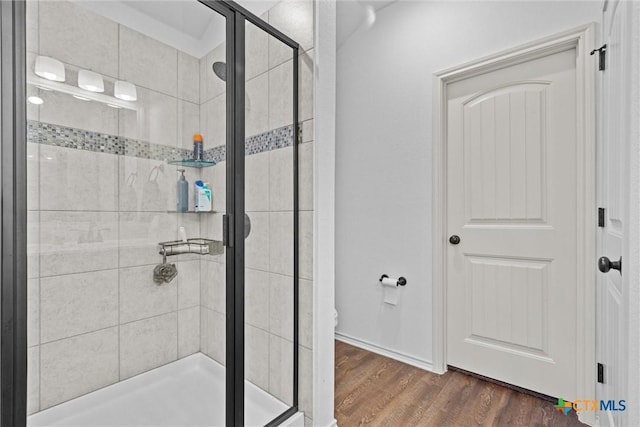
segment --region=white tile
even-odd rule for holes
[[[270,219],[269,230],[269,247],[270,271],[274,273],[293,276],[293,212],[271,212],[269,215]]]
[[[133,212],[121,212],[119,216],[120,238],[119,259],[120,267],[139,265],[151,265],[163,262],[157,247],[159,242],[169,241],[178,239],[178,225],[177,214]]]
[[[300,345],[310,349],[313,347],[313,282],[309,280],[299,279],[299,341]]]
[[[200,305],[200,270],[201,260],[194,260],[192,261],[181,261],[176,263],[178,271],[177,281],[178,285],[178,310]]]
[[[269,106],[269,76],[267,72],[259,76],[254,78],[246,83],[245,108],[245,131],[246,137],[249,137],[260,134],[269,130],[269,116],[268,112]]]
[[[200,214],[201,222],[201,234],[204,238],[221,241],[222,239],[222,229],[223,213],[216,213],[210,214]],[[213,258],[206,258],[208,259],[214,259]]]
[[[290,60],[274,68],[269,71],[269,129],[276,129],[293,123],[293,70],[292,61]]]
[[[293,345],[291,342],[274,335],[270,335],[269,368],[269,392],[274,396],[290,406],[292,404],[293,386]]]
[[[200,351],[200,307],[191,307],[193,308],[178,311],[178,357],[181,358],[196,353]]]
[[[270,156],[269,151],[245,157],[245,208],[247,212],[269,212],[269,193],[270,180],[268,179],[270,167]]]
[[[39,52],[39,0],[28,0],[26,3],[26,43],[27,51],[37,53]]]
[[[314,142],[300,144],[298,147],[299,163],[298,173],[299,179],[299,208],[301,211],[312,210],[314,209],[313,176],[313,168],[314,162],[313,158]]]
[[[200,126],[203,136],[204,149],[207,150],[211,148],[226,144],[226,96],[222,94],[208,101],[201,106],[201,121]]]
[[[293,317],[294,313],[293,288],[293,277],[276,274],[270,274],[269,292],[270,310],[269,331],[274,334],[291,341],[293,340]]]
[[[200,102],[204,103],[224,93],[226,89],[226,83],[215,75],[212,67],[214,62],[226,62],[226,43],[225,41],[200,60]]]
[[[41,410],[101,388],[114,383],[118,381],[118,328],[115,327],[42,345],[41,350],[40,384]]]
[[[191,150],[193,149],[193,135],[196,133],[201,133],[202,131],[200,127],[200,105],[185,101],[178,101],[178,132],[177,145],[179,148],[183,148]]]
[[[120,119],[119,134],[128,138],[174,147],[178,145],[178,99],[157,91],[140,87],[137,89],[138,97],[136,104],[138,107],[138,111],[122,109],[118,110]]]
[[[270,211],[292,211],[294,195],[293,186],[294,177],[293,158],[293,146],[269,151],[270,160],[269,177],[270,207]]]
[[[314,26],[313,9],[313,0],[286,0],[280,2],[269,10],[269,23],[300,44],[301,50],[305,51],[313,47],[313,31]],[[292,49],[287,46],[273,37],[270,37],[269,52],[269,59],[270,68],[292,58]]]
[[[223,314],[226,312],[226,285],[225,264],[209,261],[203,261],[201,266],[202,270],[201,279],[202,305],[207,308]]]
[[[120,329],[120,381],[171,362],[177,360],[177,315],[176,312],[122,325]]]
[[[269,391],[269,334],[263,330],[246,324],[245,329],[245,377],[246,379],[267,392]]]
[[[313,58],[314,52],[311,50],[299,56],[299,121],[305,121],[313,118],[314,98],[314,94],[313,90],[314,86],[313,80],[314,68]]]
[[[245,75],[248,80],[267,71],[269,66],[268,62],[269,34],[247,21],[245,34],[246,40],[246,55]]]
[[[40,51],[42,55],[51,56],[63,62],[113,77],[117,77],[118,67],[118,23],[93,13],[75,3],[64,1],[39,1],[39,9]]]
[[[226,334],[226,330],[225,315],[205,308],[201,309],[201,350],[210,357],[222,364],[225,364]]]
[[[40,209],[44,210],[77,211],[115,211],[117,204],[117,159],[116,155],[43,145],[40,148]]]
[[[137,320],[171,312],[177,310],[177,280],[159,285],[153,281],[153,273],[154,265],[145,266],[126,268],[121,268],[119,276],[120,280],[120,322],[125,323]]]
[[[305,120],[302,124],[302,142],[310,142],[314,140],[314,125],[313,119],[307,119],[309,120]]]
[[[35,278],[39,277],[40,240],[40,211],[27,211],[27,272],[28,278]]]
[[[27,143],[27,210],[39,210],[40,185],[39,178],[40,144],[34,143]]]
[[[40,362],[40,347],[39,346],[28,348],[27,353],[27,416],[39,411],[40,405]]]
[[[28,279],[27,282],[27,343],[29,347],[35,346],[40,343],[40,283],[39,279]]]
[[[177,50],[156,40],[124,26],[120,26],[120,51],[119,60],[120,78],[146,88],[156,90],[175,97],[177,93]]]
[[[313,211],[305,211],[299,213],[299,274],[301,278],[313,280]]]
[[[251,222],[251,231],[245,242],[245,267],[261,270],[269,271],[269,259],[270,247],[269,243],[270,237],[269,230],[270,228],[269,213],[263,212],[252,212],[248,214]]]
[[[299,347],[299,409],[304,412],[306,417],[313,418],[313,355],[311,350],[303,347]]]
[[[43,211],[40,214],[40,272],[42,277],[90,271],[118,268],[118,214],[114,212],[77,212]]]
[[[40,91],[40,96],[44,101],[39,107],[40,119],[42,122],[80,129],[112,135],[118,134],[118,110],[99,102],[89,102],[77,99],[69,95],[60,92],[52,91]]]
[[[200,64],[198,59],[181,51],[178,51],[178,83],[177,94],[178,98],[189,101],[193,103],[200,103],[200,79],[199,75],[200,71]]]
[[[34,121],[40,121],[40,109],[43,104],[37,105],[30,102],[26,103],[27,120]],[[41,93],[42,91],[33,85],[27,83],[27,88],[26,92],[27,100],[32,96],[36,96],[42,98]],[[35,56],[37,55],[27,52],[27,58],[26,67],[33,70],[35,62]]]
[[[245,269],[245,322],[251,325],[267,330],[269,323],[269,273],[262,271],[249,269]]]
[[[146,159],[129,156],[119,156],[119,203],[120,211],[131,212],[137,211],[166,213],[168,210],[176,210],[177,191],[176,186],[179,175],[176,172],[174,167],[166,165],[166,161]]]
[[[184,228],[187,238],[197,238],[202,237],[201,222],[200,217],[206,215],[212,216],[213,214],[182,213],[177,215],[177,225]],[[188,254],[171,257],[176,261],[200,260],[203,255],[195,254]]]
[[[118,274],[117,270],[102,271],[42,278],[40,282],[41,291],[41,341],[45,343],[118,325]]]

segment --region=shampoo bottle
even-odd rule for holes
[[[189,189],[188,188],[188,183],[184,175],[185,171],[184,169],[177,170],[182,173],[177,183],[177,212],[188,212],[188,202],[189,198],[188,193]]]
[[[195,182],[195,212],[207,212],[211,211],[212,205],[212,196],[211,191],[203,181],[199,180]]]

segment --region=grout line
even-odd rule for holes
[[[117,350],[118,354],[118,381],[121,381],[121,330],[120,326],[121,322],[121,293],[120,286],[121,288],[120,276],[121,236],[121,226],[120,215],[118,214],[117,234],[118,242],[117,252],[118,252],[117,260],[118,272],[118,276],[117,280],[118,286],[117,296],[118,318],[117,332],[118,336]],[[116,192],[117,196],[117,206],[120,207],[120,191],[121,187],[120,178],[120,167],[122,167],[121,162],[118,160],[118,169],[116,178],[117,184]],[[118,64],[117,63],[119,77],[121,75],[120,62],[120,41],[121,25],[118,24],[117,38]],[[119,135],[121,133],[120,114],[118,111],[118,118],[117,122]]]
[[[77,334],[49,341],[45,343],[41,343],[40,346],[45,346],[73,338],[81,337],[87,335],[107,330],[116,328],[120,329],[121,326],[125,326],[140,322],[154,319],[173,314],[175,313],[177,315],[178,311],[192,309],[198,306],[191,306],[180,310],[174,310],[167,312],[126,322],[119,324],[115,324]]]

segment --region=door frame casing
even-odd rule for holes
[[[585,290],[577,295],[577,344],[576,353],[577,395],[585,399],[595,398],[595,259],[596,163],[595,159],[596,135],[594,59],[589,55],[594,45],[595,23],[591,23],[439,72],[433,75],[433,240],[432,244],[433,282],[432,292],[433,314],[433,371],[441,374],[447,371],[446,337],[447,325],[447,254],[446,249],[447,227],[447,113],[448,84],[574,48],[577,53],[576,62],[577,142],[577,183],[578,187],[577,222],[577,283],[583,284]],[[593,416],[582,410],[581,415]]]

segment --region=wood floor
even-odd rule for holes
[[[433,374],[391,359],[336,341],[335,368],[336,377],[335,414],[339,427],[370,426],[408,427],[415,426],[582,426],[573,410],[566,416],[553,408],[553,403],[522,393],[458,372],[450,371],[443,375]]]

